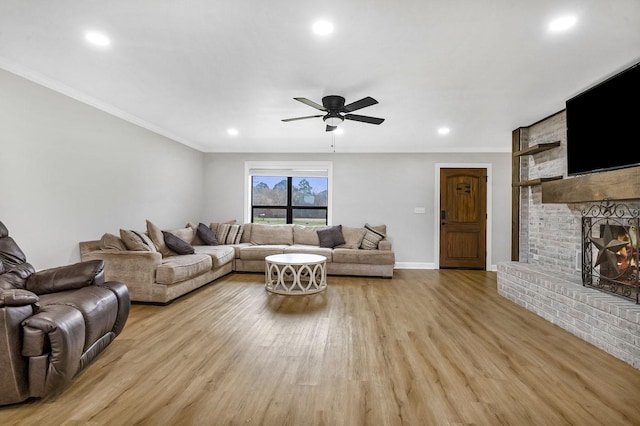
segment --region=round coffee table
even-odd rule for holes
[[[327,285],[326,278],[326,257],[321,255],[309,254],[288,253],[284,254],[272,255],[265,257],[265,287],[268,291],[279,294],[288,295],[300,295],[317,293],[325,290]]]

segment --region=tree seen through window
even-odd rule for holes
[[[310,226],[322,226],[327,224],[328,188],[328,179],[324,177],[259,176],[258,176],[252,176],[252,223],[267,223],[274,224],[293,223]]]

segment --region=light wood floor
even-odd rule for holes
[[[318,295],[291,297],[267,294],[261,274],[232,274],[167,306],[134,305],[124,332],[59,396],[0,408],[0,425],[131,425],[455,425],[640,425],[640,371],[497,295],[495,272],[442,270],[397,270],[393,279],[330,277],[327,291]]]

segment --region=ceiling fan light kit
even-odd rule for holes
[[[351,112],[370,106],[377,104],[379,102],[371,97],[366,97],[345,106],[345,98],[337,95],[330,95],[322,98],[322,105],[305,98],[293,98],[296,100],[316,109],[328,113],[325,115],[317,115],[283,119],[284,122],[295,121],[305,119],[322,117],[324,122],[327,124],[326,131],[334,131],[345,119],[355,121],[378,125],[385,121],[384,119],[374,117],[352,114]]]

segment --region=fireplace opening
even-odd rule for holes
[[[600,204],[583,211],[582,218],[582,277],[583,285],[591,287],[632,300],[639,304],[639,256],[638,243],[640,235],[639,211],[629,209],[625,204],[615,204],[605,200]]]

